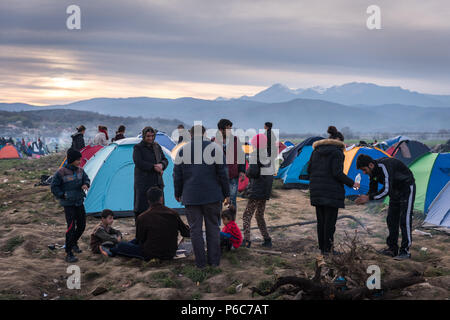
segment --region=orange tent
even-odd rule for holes
[[[18,151],[15,146],[11,145],[12,144],[8,144],[1,148],[0,151],[0,159],[20,159],[21,157],[20,153]]]

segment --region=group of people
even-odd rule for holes
[[[233,123],[227,119],[222,119],[217,123],[217,135],[211,139],[206,138],[206,128],[195,124],[189,131],[189,139],[183,139],[185,143],[177,152],[173,172],[175,199],[183,204],[188,224],[184,223],[177,212],[164,205],[164,188],[163,173],[169,164],[160,145],[155,141],[156,130],[151,127],[145,127],[142,132],[142,141],[134,146],[133,159],[135,165],[134,178],[134,206],[136,234],[132,241],[123,241],[121,234],[112,227],[114,213],[106,208],[102,213],[102,221],[93,231],[91,237],[91,251],[109,256],[120,255],[145,259],[173,259],[178,247],[178,236],[190,237],[197,267],[219,266],[222,251],[240,247],[251,248],[250,227],[252,218],[255,213],[258,227],[263,237],[262,247],[272,248],[272,240],[269,234],[264,217],[266,202],[271,196],[274,168],[272,159],[277,153],[270,121],[265,124],[265,133],[257,135],[252,143],[254,149],[247,157],[243,152],[241,140],[232,134]],[[315,142],[308,168],[311,205],[316,208],[318,242],[322,255],[339,254],[334,248],[334,236],[339,208],[344,208],[345,192],[344,185],[357,189],[361,186],[343,173],[344,153],[345,148],[344,135],[331,125],[328,130],[329,137]],[[357,167],[370,177],[370,193],[358,197],[355,202],[360,204],[390,196],[390,203],[387,221],[389,230],[388,247],[381,253],[400,259],[410,258],[412,214],[415,192],[414,178],[410,170],[401,162],[393,158],[373,159],[366,155],[360,155],[357,160]],[[71,262],[78,260],[73,253],[81,252],[77,243],[83,232],[86,224],[83,200],[90,185],[90,179],[79,165],[81,153],[73,147],[67,151],[67,164],[56,172],[50,189],[64,207],[67,222],[66,241],[66,261]],[[243,212],[243,236],[236,222],[238,182],[249,177],[247,206]],[[212,157],[224,161],[209,161],[203,157],[196,159],[200,151],[202,155],[209,153]],[[399,226],[402,233],[402,247],[398,248]],[[81,126],[79,131],[82,135],[85,129]],[[221,222],[225,225],[220,231]]]
[[[49,153],[48,149],[46,147],[40,138],[34,141],[30,141],[26,142],[24,138],[20,139],[14,139],[11,137],[7,138],[3,137],[0,137],[0,148],[8,144],[16,147],[16,149],[23,153],[23,154],[31,157],[33,153],[38,153],[41,155]]]
[[[86,146],[85,143],[84,136],[86,132],[86,128],[84,125],[80,125],[80,126],[76,128],[76,132],[71,136],[72,142],[71,148],[75,150],[80,151]],[[102,125],[98,125],[97,133],[93,139],[93,144],[105,146],[109,144],[108,128]],[[120,125],[117,130],[115,136],[111,139],[111,143],[125,138],[124,133],[125,135],[126,128],[124,125]]]

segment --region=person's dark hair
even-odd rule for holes
[[[183,124],[179,124],[177,128],[178,129],[184,129],[184,125]]]
[[[273,124],[270,122],[265,122],[265,126],[266,126],[270,129],[272,129]]]
[[[230,205],[229,208],[225,209],[221,214],[221,218],[226,218],[231,221],[233,221],[235,220],[236,212],[236,208],[234,206]]]
[[[227,119],[220,119],[218,123],[217,124],[218,129],[221,130],[225,130],[227,126],[231,126],[233,125],[231,121]]]
[[[147,196],[148,201],[149,199],[150,204],[154,204],[160,202],[161,197],[163,196],[163,191],[158,187],[154,186],[149,189],[146,194]]]
[[[148,126],[146,127],[142,130],[142,139],[144,139],[147,133],[150,132],[156,135],[156,133],[155,129],[151,128],[153,127]]]
[[[124,132],[125,132],[126,128],[124,125],[120,125],[118,128],[117,133]]]
[[[204,135],[206,131],[206,128],[204,126],[200,125],[194,125],[194,127],[193,125],[189,131],[192,137],[193,135],[194,137],[194,133],[198,133],[197,132],[201,127],[202,135]]]
[[[344,137],[342,133],[338,131],[336,127],[334,126],[329,126],[327,132],[329,134],[329,138],[332,139],[341,140],[339,141],[344,141]]]
[[[101,218],[107,219],[106,218],[109,216],[114,216],[114,214],[112,210],[108,209],[104,209],[101,214]]]
[[[364,167],[368,167],[370,163],[376,164],[373,158],[369,156],[364,154],[360,154],[357,159],[356,165],[358,170]]]
[[[76,127],[77,131],[77,132],[81,132],[86,130],[86,127],[84,125],[80,125],[77,129]]]
[[[98,127],[99,132],[100,130],[104,130],[107,131],[108,130],[106,126],[100,125]]]

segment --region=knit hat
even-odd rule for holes
[[[71,164],[72,163],[77,160],[81,159],[82,158],[82,154],[78,151],[72,148],[69,148],[67,152],[67,163]]]

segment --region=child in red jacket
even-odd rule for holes
[[[224,226],[220,234],[221,244],[221,249],[229,251],[232,247],[236,249],[241,245],[242,241],[242,236],[241,232],[234,219],[236,215],[236,211],[235,207],[231,206],[222,212],[221,216]]]

